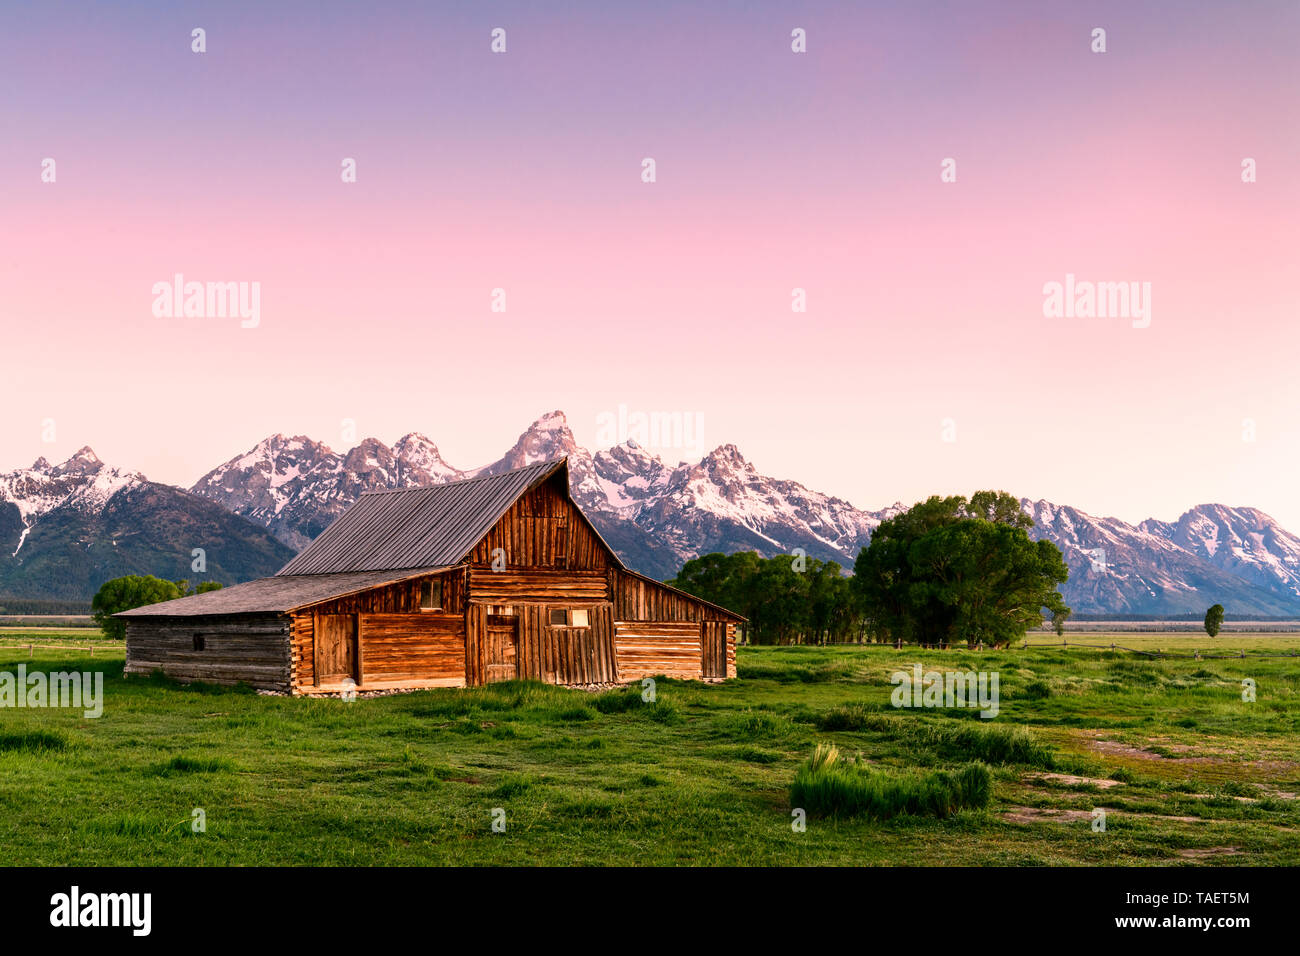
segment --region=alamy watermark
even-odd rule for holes
[[[28,673],[26,665],[20,664],[16,674],[6,671],[0,672],[0,707],[31,708],[59,708],[82,709],[84,718],[99,718],[103,712],[103,672],[34,672]]]
[[[177,272],[171,281],[163,280],[152,284],[153,297],[152,314],[158,318],[240,318],[241,328],[257,328],[260,323],[261,284],[257,281],[186,281],[183,274]]]
[[[896,686],[891,694],[891,702],[895,708],[978,708],[980,717],[988,720],[997,716],[1000,702],[999,685],[999,672],[951,671],[943,673],[935,671],[923,672],[920,663],[913,665],[912,672],[895,671],[889,681]]]
[[[596,416],[597,442],[606,448],[631,439],[644,448],[679,451],[697,455],[704,455],[704,417],[702,412],[628,410],[628,405],[620,404],[615,411],[603,411]]]
[[[1067,273],[1064,282],[1048,281],[1042,288],[1044,299],[1042,310],[1045,318],[1129,318],[1133,328],[1148,328],[1151,323],[1151,282],[1130,281],[1101,281],[1076,280],[1074,273]]]

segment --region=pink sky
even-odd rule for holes
[[[688,4],[632,13],[579,3],[547,15],[512,3],[441,14],[414,5],[385,12],[268,14],[255,5],[111,8],[68,4],[0,12],[0,282],[5,350],[0,470],[61,458],[88,443],[107,461],[182,486],[271,433],[305,433],[342,450],[341,419],[389,443],[408,430],[424,432],[461,468],[495,459],[542,412],[564,409],[580,443],[595,446],[599,413],[619,408],[703,415],[706,446],[732,442],[763,471],[869,507],[992,486],[1127,519],[1172,518],[1200,501],[1257,506],[1300,531],[1294,472],[1300,440],[1297,223],[1300,219],[1300,83],[1295,65],[1300,11],[1294,4],[914,4],[895,12],[845,5],[731,4],[703,17]],[[190,279],[261,282],[261,321],[155,318],[151,286],[180,272]],[[1152,283],[1151,327],[1119,319],[1044,319],[1042,285],[1065,278]],[[491,27],[508,28],[508,54],[488,52]],[[791,27],[808,29],[808,54],[789,52]],[[190,28],[208,29],[208,53],[190,53]],[[1108,53],[1089,52],[1092,27],[1108,29]],[[340,182],[341,158],[357,158],[358,183]],[[939,182],[942,158],[957,159],[958,182]],[[1258,161],[1258,183],[1240,182],[1242,158]],[[642,157],[656,158],[658,182],[640,182]],[[790,312],[794,286],[807,289],[808,313]],[[56,158],[57,183],[40,182],[42,158]],[[507,313],[489,311],[494,287],[507,290]],[[955,421],[957,441],[941,441],[942,420]]]

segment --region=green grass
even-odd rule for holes
[[[846,817],[863,816],[884,820],[904,814],[944,818],[966,809],[982,809],[988,805],[991,792],[991,775],[987,767],[978,763],[969,764],[954,773],[944,771],[891,773],[877,770],[856,761],[842,761],[835,745],[820,744],[809,761],[799,768],[790,789],[790,805],[806,810],[809,815]]]
[[[639,686],[597,694],[524,682],[345,701],[267,697],[242,688],[185,687],[158,678],[122,678],[122,647],[97,640],[94,651],[27,650],[20,639],[0,643],[0,670],[104,670],[106,706],[97,720],[71,710],[0,709],[0,837],[14,862],[33,864],[280,864],[957,865],[1300,865],[1300,673],[1296,660],[1147,660],[1119,652],[1059,648],[932,652],[884,647],[740,648],[740,679],[714,685],[660,679],[655,703],[643,703]],[[890,674],[918,663],[926,670],[980,670],[1000,673],[1000,714],[986,721],[973,710],[893,709]],[[1300,649],[1296,635],[1223,636],[1124,634],[1117,642],[1150,648],[1288,652]],[[838,748],[833,774],[808,760],[818,745]],[[1107,808],[1107,831],[1094,834],[1089,818],[1094,807]],[[1256,681],[1257,701],[1241,700],[1242,678]],[[1182,851],[1232,847],[1240,852],[1186,857]],[[805,833],[791,826],[796,807],[809,812]],[[207,832],[194,834],[188,822],[202,808]],[[505,811],[506,832],[491,830],[496,809]]]

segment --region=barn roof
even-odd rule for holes
[[[453,565],[463,560],[520,497],[558,472],[563,471],[567,490],[567,459],[562,458],[493,475],[430,486],[365,493],[304,550],[281,569],[279,576],[402,569]]]
[[[189,617],[233,614],[284,613],[372,588],[447,569],[441,566],[401,571],[374,571],[331,574],[281,575],[260,579],[205,593],[145,606],[118,613],[113,616],[124,618],[149,617]]]

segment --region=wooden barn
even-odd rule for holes
[[[524,677],[569,686],[629,682],[653,675],[710,680],[735,676],[735,613],[627,569],[571,499],[566,459],[436,486],[367,493],[275,576],[121,613],[126,625],[126,674],[161,672],[180,680],[248,684],[256,688],[301,694],[475,685]]]

